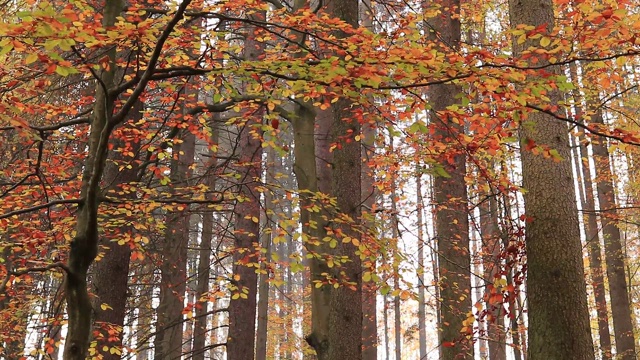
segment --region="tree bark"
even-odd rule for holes
[[[362,358],[362,303],[361,278],[362,266],[355,241],[360,241],[360,235],[353,228],[359,224],[361,212],[361,144],[353,138],[360,133],[360,124],[351,117],[350,102],[342,97],[331,106],[331,119],[330,140],[341,145],[334,149],[332,155],[331,190],[330,194],[336,198],[337,218],[343,220],[334,225],[333,234],[342,233],[330,255],[347,259],[346,263],[336,264],[328,273],[341,284],[337,289],[325,286],[329,291],[329,312],[319,314],[325,317],[329,330],[324,343],[318,342],[313,332],[309,342],[316,351],[320,360],[358,359]],[[325,11],[331,16],[341,19],[354,28],[358,26],[358,0],[328,0]],[[336,37],[343,38],[347,35],[337,31]],[[352,241],[345,242],[347,236]],[[344,141],[347,136],[350,141]]]
[[[490,299],[491,289],[495,281],[502,277],[501,264],[501,245],[500,232],[498,222],[498,212],[497,201],[494,195],[487,193],[483,194],[488,197],[479,205],[480,215],[480,232],[482,239],[482,257],[484,272],[484,278],[486,282],[485,289],[485,299]],[[506,339],[504,318],[505,314],[503,303],[493,304],[489,301],[485,301],[485,305],[488,311],[486,322],[487,328],[489,358],[492,360],[506,360]]]
[[[591,167],[586,136],[581,131],[576,140],[577,146],[573,146],[579,183],[579,195],[583,213],[583,221],[585,225],[585,232],[591,277],[597,316],[599,341],[602,358],[606,360],[612,358],[612,350],[608,310],[606,296],[607,292],[605,288],[602,261],[601,239],[599,235],[599,228],[597,216],[595,209],[594,186],[591,176]],[[582,99],[578,85],[578,75],[576,62],[569,64],[571,79],[576,87],[572,92],[572,96],[576,105],[574,117],[581,122],[584,113],[581,104]]]
[[[87,288],[87,276],[88,270],[98,253],[99,232],[98,227],[98,213],[100,186],[108,152],[108,142],[115,123],[111,117],[114,106],[114,99],[107,94],[102,86],[110,88],[114,85],[114,77],[116,65],[116,48],[106,51],[110,65],[109,70],[103,70],[100,74],[100,83],[96,87],[95,100],[92,117],[87,156],[85,160],[80,193],[82,200],[77,212],[76,235],[71,241],[67,264],[67,272],[65,280],[65,294],[67,305],[68,325],[63,356],[63,360],[85,360],[89,346],[92,324],[92,307]],[[102,26],[107,27],[113,26],[123,7],[122,0],[106,1],[103,13]]]
[[[110,349],[116,348],[122,350],[122,336],[129,292],[128,286],[131,246],[127,243],[121,245],[117,242],[123,233],[131,236],[137,231],[131,226],[122,226],[115,228],[109,229],[100,242],[106,249],[103,257],[96,264],[93,271],[94,275],[92,285],[95,296],[93,300],[93,307],[95,314],[94,322],[102,333],[97,339],[97,348],[102,354],[104,360],[120,360],[121,354]],[[106,173],[107,183],[112,184],[112,189],[116,190],[118,184],[127,184],[137,180],[137,166],[120,169],[117,163],[107,165]],[[142,118],[143,104],[139,100],[130,115],[131,121],[135,122]],[[121,162],[135,159],[125,159],[120,152],[114,152],[114,160]],[[138,144],[133,144],[133,153],[137,153]],[[135,197],[134,191],[127,196],[131,198]],[[114,342],[113,329],[117,335]],[[110,348],[106,351],[102,351],[105,346]],[[102,304],[109,305],[103,308]],[[116,149],[120,145],[115,144]],[[131,221],[123,221],[128,224]]]
[[[277,230],[277,227],[272,225],[276,219],[273,218],[274,207],[272,190],[269,190],[264,193],[264,207],[263,218],[265,219],[263,226],[266,229],[270,227],[271,231],[264,231],[262,235],[262,248],[266,250],[265,257],[265,263],[261,268],[263,272],[261,272],[259,281],[258,290],[259,296],[257,314],[256,347],[256,360],[266,360],[267,356],[267,331],[270,285],[269,280],[270,276],[266,265],[271,261],[271,244],[273,231]],[[267,150],[267,157],[266,164],[267,168],[273,167],[276,160],[275,150],[270,146]],[[274,183],[273,171],[266,170],[266,185]]]
[[[161,277],[159,306],[156,310],[158,319],[156,330],[154,360],[179,360],[182,354],[183,332],[183,314],[187,275],[187,250],[189,242],[190,224],[190,213],[188,208],[179,209],[166,215],[166,227],[161,252],[163,261],[160,267]],[[194,160],[195,144],[195,136],[186,130],[182,140],[173,146],[174,157],[171,162],[171,186],[186,186],[191,174],[190,167]]]
[[[417,224],[418,228],[417,232],[418,250],[418,268],[417,272],[418,284],[418,316],[419,338],[419,359],[427,359],[426,326],[426,305],[424,273],[425,266],[424,249],[424,209],[424,204],[422,190],[422,177],[420,172],[420,168],[418,168],[416,176],[417,208]]]
[[[363,262],[363,271],[376,274],[378,256],[377,251],[379,247],[376,240],[377,235],[375,227],[376,217],[373,211],[378,195],[374,184],[375,180],[374,167],[362,166],[362,183],[361,187],[363,207],[368,210],[363,216],[365,234],[362,241],[371,252]],[[363,322],[362,335],[363,349],[362,360],[377,360],[378,354],[377,348],[378,344],[377,319],[377,284],[374,280],[362,283]],[[372,161],[375,154],[375,146],[377,130],[373,124],[364,124],[362,131],[362,156],[366,164]],[[361,25],[373,32],[373,17],[371,13],[372,5],[370,0],[363,0],[363,5],[360,9]]]
[[[520,126],[519,133],[521,144],[522,171],[526,216],[526,246],[528,265],[527,291],[529,324],[528,358],[532,360],[595,359],[590,329],[577,209],[571,165],[569,144],[566,125],[549,115],[539,112],[528,114],[527,123]],[[546,27],[549,32],[554,28],[554,11],[552,0],[509,0],[509,9],[512,29],[521,24]],[[532,142],[537,146],[545,146],[558,152],[560,160],[549,159],[526,150],[525,145]],[[539,47],[538,40],[529,39],[520,44],[514,41],[514,54],[517,58],[530,47]],[[562,100],[560,92],[551,90],[548,95],[554,105]],[[528,61],[536,60],[536,68],[547,63],[543,56],[532,55]],[[557,73],[558,69],[549,68],[541,71]]]
[[[597,216],[595,211],[594,190],[591,174],[589,156],[585,138],[582,133],[575,141],[579,144],[573,148],[579,177],[579,196],[583,212],[583,221],[585,225],[585,234],[589,259],[589,267],[594,295],[598,326],[598,333],[601,353],[603,359],[611,359],[612,355],[611,340],[609,325],[609,318],[607,308],[606,291],[604,281],[604,276],[602,266],[602,256]]]
[[[445,360],[454,359],[473,359],[473,351],[472,326],[465,326],[465,321],[472,315],[471,296],[469,234],[466,176],[466,161],[464,153],[458,153],[447,159],[443,157],[438,160],[450,177],[438,176],[434,177],[434,200],[437,207],[436,212],[435,230],[437,238],[440,293],[441,303],[439,321],[439,341],[441,345],[440,358]],[[455,139],[464,132],[463,124],[447,113],[447,107],[455,103],[456,96],[462,92],[462,87],[454,84],[440,84],[428,88],[428,98],[432,105],[431,120],[435,130],[434,139],[439,142],[447,144],[455,143]],[[459,15],[460,11],[460,0],[443,0],[438,2],[444,13],[430,20],[431,29],[428,38],[441,41],[438,46],[440,51],[450,51],[459,47],[461,36]],[[462,334],[463,328],[468,330]]]
[[[619,229],[616,224],[618,216],[610,159],[606,139],[600,138],[591,142],[594,157],[596,184],[604,242],[606,269],[611,301],[612,316],[617,357],[624,360],[632,360],[637,358],[635,349],[634,328],[632,321],[631,307],[625,271],[625,253]],[[599,109],[592,117],[592,123],[600,125],[604,123],[602,113]]]
[[[240,181],[239,196],[247,200],[236,203],[234,208],[235,228],[235,248],[233,252],[233,272],[234,280],[232,288],[232,299],[229,305],[229,329],[227,343],[227,359],[232,360],[253,360],[255,343],[257,292],[257,275],[254,269],[246,265],[259,263],[260,230],[259,220],[260,216],[260,193],[257,188],[261,185],[262,165],[262,147],[260,127],[262,123],[262,109],[249,116],[240,130],[239,142],[239,163],[243,168],[238,170],[242,175]],[[244,58],[249,61],[257,61],[264,51],[264,43],[257,40],[257,28],[250,26],[244,47]],[[266,12],[258,11],[249,16],[254,20],[261,21],[266,20]]]

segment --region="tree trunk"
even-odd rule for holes
[[[422,190],[422,182],[421,169],[418,167],[416,177],[417,207],[417,224],[418,228],[417,232],[418,250],[418,268],[417,272],[418,284],[418,316],[419,338],[419,359],[427,359],[426,326],[426,306],[424,272],[425,267],[424,248],[425,239],[424,238],[424,204]]]
[[[166,228],[161,251],[163,261],[160,267],[161,277],[159,304],[157,310],[157,320],[154,360],[179,360],[182,354],[183,332],[183,314],[187,275],[187,250],[189,242],[190,224],[190,213],[188,208],[180,207],[174,212],[166,214]],[[195,136],[185,130],[182,143],[176,143],[173,148],[174,157],[171,162],[171,184],[175,187],[187,186],[187,181],[191,174],[190,167],[194,160]]]
[[[364,228],[365,233],[363,240],[372,253],[363,261],[363,271],[376,274],[377,253],[378,245],[376,239],[375,220],[375,213],[372,211],[377,199],[377,192],[374,184],[375,180],[374,167],[362,166],[362,200],[364,209],[367,209],[367,214],[363,214]],[[362,360],[377,360],[378,354],[377,348],[378,344],[377,319],[377,285],[375,281],[362,282],[363,321],[362,336],[363,347]],[[365,163],[372,161],[375,154],[375,146],[377,130],[373,124],[364,124],[362,131],[362,154]],[[363,0],[360,9],[361,25],[374,33],[372,6],[371,0]]]
[[[393,300],[394,316],[395,360],[401,360],[402,356],[402,330],[399,292],[400,292],[400,271],[399,267],[400,257],[398,253],[399,249],[400,236],[397,203],[397,174],[392,169],[391,182],[391,193],[392,231],[391,240],[389,244],[391,251],[391,266],[393,273],[394,291],[395,295]],[[394,138],[391,134],[389,137],[389,152],[394,155]]]
[[[624,246],[621,239],[620,230],[617,226],[618,212],[616,207],[615,192],[613,182],[613,177],[606,139],[600,138],[591,142],[594,157],[596,184],[604,242],[606,269],[611,301],[612,316],[617,357],[624,360],[636,359],[636,355],[634,335],[634,327],[632,322],[631,307],[625,271],[625,259]],[[598,110],[592,117],[592,123],[599,125],[604,123],[602,112]]]
[[[92,285],[95,296],[93,300],[93,307],[95,314],[94,322],[103,336],[97,338],[97,348],[102,354],[104,360],[120,360],[122,354],[111,350],[111,348],[122,349],[122,336],[129,292],[128,284],[131,247],[127,242],[121,245],[117,242],[124,235],[132,237],[136,230],[131,226],[117,226],[105,231],[105,236],[101,238],[100,242],[106,249],[103,257],[95,265]],[[114,159],[117,163],[108,165],[105,176],[108,184],[126,184],[137,181],[137,167],[121,167],[122,163],[130,161],[134,163],[133,159],[124,158],[121,152],[114,152]],[[131,121],[136,122],[142,118],[143,104],[139,100],[132,110]],[[131,219],[123,219],[121,215],[116,217],[123,223],[130,223]],[[139,144],[133,144],[133,153],[138,153]],[[128,198],[135,197],[135,192],[129,192]],[[120,145],[116,144],[115,149],[123,143],[119,140]],[[112,186],[112,190],[117,190],[117,186]],[[104,347],[110,348],[106,351],[102,351]],[[128,131],[124,127],[122,131]],[[108,305],[103,308],[102,304]]]
[[[579,195],[583,213],[583,221],[585,225],[585,232],[591,277],[597,316],[599,340],[602,358],[606,360],[612,357],[611,339],[607,306],[606,293],[602,263],[602,255],[597,216],[595,211],[594,188],[591,176],[591,166],[587,146],[587,141],[583,131],[576,138],[577,146],[573,146],[579,183]],[[578,121],[582,121],[583,113],[581,105],[581,96],[577,86],[572,93],[576,107],[574,116]],[[571,80],[577,85],[578,78],[576,62],[571,62],[570,67]]]
[[[114,85],[114,76],[116,65],[116,51],[114,47],[106,52],[110,65],[109,70],[103,70],[100,75],[100,83],[96,87],[95,102],[93,110],[89,139],[87,156],[84,162],[81,186],[81,194],[82,202],[77,212],[76,234],[70,244],[65,282],[65,294],[67,305],[68,325],[63,356],[63,360],[85,360],[89,344],[92,326],[92,307],[87,288],[87,276],[88,270],[98,253],[99,232],[98,227],[98,213],[100,186],[108,152],[108,141],[115,124],[111,117],[114,106],[114,99],[108,96],[102,86],[110,88]],[[113,26],[123,7],[122,0],[106,1],[104,8],[102,23],[104,27]]]
[[[259,263],[260,229],[259,219],[261,211],[260,206],[260,193],[258,189],[262,173],[262,157],[261,136],[255,136],[261,132],[260,127],[262,123],[262,109],[248,116],[246,121],[240,129],[239,144],[239,163],[243,168],[238,170],[241,174],[239,196],[247,200],[241,202],[237,202],[234,209],[235,225],[235,248],[233,252],[233,274],[234,278],[232,296],[229,306],[229,329],[227,343],[227,360],[253,360],[255,343],[257,292],[257,275],[253,267],[247,265]],[[244,58],[249,61],[256,61],[263,54],[265,45],[256,38],[258,29],[250,26],[244,47]],[[258,11],[249,16],[254,20],[263,22],[266,18],[266,12]]]
[[[331,195],[336,197],[337,217],[346,221],[335,224],[334,232],[341,230],[342,236],[333,252],[335,256],[347,258],[347,262],[333,268],[330,274],[340,281],[347,281],[352,285],[342,284],[337,288],[331,289],[328,319],[330,332],[327,337],[328,346],[314,346],[320,360],[360,359],[362,355],[362,297],[361,284],[362,266],[356,242],[362,237],[355,229],[359,224],[361,213],[361,144],[352,137],[360,134],[360,124],[352,117],[351,103],[343,98],[334,103],[331,108],[332,112],[331,142],[342,145],[333,151]],[[327,13],[346,22],[354,28],[358,27],[358,0],[330,0],[325,3]],[[339,32],[336,37],[345,37],[346,34]],[[345,242],[348,237],[351,241]],[[344,140],[349,136],[349,141]]]
[[[485,289],[485,305],[488,312],[486,321],[488,342],[489,359],[494,360],[506,360],[506,351],[505,324],[504,320],[505,312],[503,303],[493,304],[489,301],[494,282],[502,277],[501,273],[501,246],[500,231],[498,223],[498,212],[497,201],[494,194],[493,196],[490,191],[482,195],[487,196],[479,206],[480,214],[480,230],[482,241],[482,259],[484,271],[484,278],[486,282]]]
[[[435,227],[437,239],[441,307],[439,321],[439,341],[441,345],[441,359],[473,359],[472,325],[465,327],[465,322],[471,316],[471,289],[470,272],[469,231],[467,200],[467,189],[465,181],[466,169],[465,153],[458,153],[448,160],[443,157],[438,160],[450,177],[438,176],[434,178],[434,201],[437,206]],[[429,101],[432,105],[431,120],[435,129],[434,140],[447,144],[455,143],[455,139],[464,132],[463,123],[453,120],[452,115],[447,113],[447,107],[455,103],[457,95],[462,93],[462,88],[454,83],[431,86],[428,90]],[[438,2],[445,13],[430,20],[431,29],[428,37],[433,40],[437,39],[443,43],[437,46],[440,51],[450,51],[459,47],[461,37],[459,16],[460,12],[460,0],[443,0]]]
[[[566,124],[540,112],[529,113],[526,125],[520,125],[519,134],[521,145],[522,171],[526,216],[526,246],[528,265],[527,289],[529,329],[528,358],[532,360],[595,359],[590,329],[580,236],[575,194]],[[509,0],[509,7],[512,29],[522,24],[545,27],[550,32],[554,25],[554,12],[552,0]],[[537,146],[546,146],[557,151],[562,159],[558,161],[534,154],[526,149],[524,145],[532,142]],[[514,41],[514,54],[516,58],[530,47],[539,47],[538,40],[529,39],[520,44]],[[558,103],[563,99],[558,91],[550,91],[548,95],[552,104]],[[542,56],[531,55],[529,62],[536,60],[535,67],[548,63]],[[543,70],[557,73],[558,69]]]
[[[277,220],[273,218],[273,213],[275,206],[273,202],[273,190],[267,190],[264,194],[264,208],[263,217],[265,221],[263,227],[266,229],[270,227],[271,231],[264,231],[262,235],[262,243],[261,247],[266,250],[265,257],[265,263],[261,268],[263,272],[260,273],[259,287],[258,291],[259,295],[257,314],[256,349],[256,360],[266,360],[267,356],[267,331],[270,287],[269,278],[269,273],[267,265],[271,260],[271,244],[273,231],[277,230],[277,226],[271,225]],[[267,154],[266,167],[271,168],[275,166],[276,156],[274,147],[267,147]],[[266,185],[274,184],[273,171],[266,170]]]

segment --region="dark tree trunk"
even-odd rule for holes
[[[161,274],[160,299],[157,310],[157,321],[154,359],[159,360],[180,360],[182,353],[184,318],[183,314],[184,298],[186,294],[187,268],[187,250],[190,238],[190,213],[188,208],[182,207],[166,215],[166,227],[161,252],[163,261],[160,267]],[[174,145],[173,150],[176,155],[171,162],[171,184],[176,187],[187,186],[191,173],[190,167],[194,162],[195,138],[193,134],[185,132],[182,143]]]
[[[528,356],[529,360],[594,359],[594,352],[590,329],[579,227],[566,124],[540,111],[528,114],[526,125],[520,125],[520,131],[523,186],[527,191],[524,195],[527,220],[526,228],[527,274],[527,290],[529,329]],[[521,24],[544,27],[550,32],[554,25],[554,8],[551,0],[509,0],[511,25],[514,29]],[[532,142],[537,146],[546,146],[557,151],[562,160],[549,159],[526,150],[525,145]],[[514,41],[514,54],[518,59],[528,47],[539,47],[539,40],[529,39],[520,44]],[[557,91],[551,91],[547,94],[553,104],[560,102],[563,96]],[[528,59],[530,63],[535,57],[537,66],[546,64],[545,58],[533,56]],[[541,71],[553,73],[559,69],[547,68]],[[531,81],[539,81],[537,77],[531,76]]]
[[[473,359],[473,342],[470,333],[460,333],[465,328],[471,331],[472,327],[463,325],[471,310],[471,296],[469,234],[466,176],[466,161],[464,153],[458,153],[449,160],[442,158],[438,161],[450,177],[438,176],[434,177],[434,200],[437,207],[435,224],[438,252],[438,267],[441,301],[439,323],[440,357],[445,360],[454,359]],[[451,118],[456,115],[447,113],[447,107],[455,103],[457,95],[462,94],[462,87],[454,84],[443,84],[433,86],[428,89],[429,101],[432,105],[431,119],[432,125],[435,129],[434,140],[446,144],[456,143],[456,138],[464,132],[463,124]],[[441,15],[429,20],[431,28],[428,38],[438,42],[438,49],[445,52],[458,48],[461,39],[460,22],[460,0],[443,0],[438,2],[442,9],[448,9]]]
[[[239,162],[243,166],[237,170],[242,174],[240,181],[239,196],[247,200],[236,203],[234,208],[235,226],[235,248],[233,252],[233,270],[234,280],[232,288],[232,299],[229,305],[229,329],[227,341],[227,356],[229,360],[253,360],[255,343],[257,292],[257,275],[253,267],[247,267],[251,263],[258,263],[260,232],[259,220],[260,216],[260,194],[258,190],[262,173],[262,157],[261,136],[257,136],[262,119],[263,112],[260,110],[249,116],[245,124],[240,128],[239,145]],[[250,26],[245,44],[244,53],[245,60],[256,61],[264,50],[264,44],[256,39],[258,29]],[[255,20],[262,21],[267,17],[264,11],[257,11],[250,16]]]
[[[115,347],[121,351],[122,345],[122,337],[129,293],[128,283],[131,248],[128,243],[121,244],[117,242],[125,236],[132,237],[136,231],[132,226],[113,226],[105,231],[105,236],[99,241],[104,248],[104,255],[95,265],[92,285],[95,296],[93,300],[93,308],[95,312],[95,325],[103,336],[97,337],[97,348],[102,354],[104,360],[120,360],[121,354],[110,349]],[[108,164],[105,173],[107,183],[112,184],[112,190],[118,190],[118,184],[126,185],[137,180],[137,166],[128,167],[122,165],[127,162],[134,163],[134,159],[122,157],[121,152],[114,152],[114,163]],[[138,101],[132,111],[130,118],[133,123],[142,118],[143,103]],[[130,223],[132,219],[127,219],[120,215],[113,218],[120,219],[119,223]],[[129,193],[128,198],[135,198],[135,192],[124,191]],[[133,144],[133,153],[139,153],[136,149],[140,144]],[[121,141],[115,141],[115,149],[124,143]],[[120,129],[125,134],[129,129],[124,127]],[[113,331],[119,334],[114,340]],[[102,351],[104,347],[110,348],[106,351]],[[102,304],[107,304],[103,308]]]

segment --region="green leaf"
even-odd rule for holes
[[[436,165],[435,165],[433,169],[436,176],[438,176],[446,178],[451,178],[451,175],[446,171],[442,165],[438,164]]]

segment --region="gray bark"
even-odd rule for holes
[[[526,247],[528,264],[527,292],[529,323],[528,359],[532,360],[595,359],[590,329],[578,218],[571,165],[569,144],[566,125],[549,115],[539,112],[528,114],[527,123],[520,126],[523,187],[528,191],[524,194],[526,215],[528,219],[526,226]],[[509,8],[512,29],[521,24],[544,27],[550,32],[554,25],[554,12],[552,0],[509,0]],[[523,145],[531,142],[556,150],[562,159],[558,161],[534,154]],[[538,40],[529,39],[520,44],[514,41],[514,55],[519,58],[528,47],[539,47]],[[553,104],[560,102],[563,96],[557,91],[550,91],[548,95]],[[544,65],[547,60],[538,56],[536,66]],[[554,72],[559,70],[550,68],[543,70]],[[535,76],[530,80],[538,80]]]

